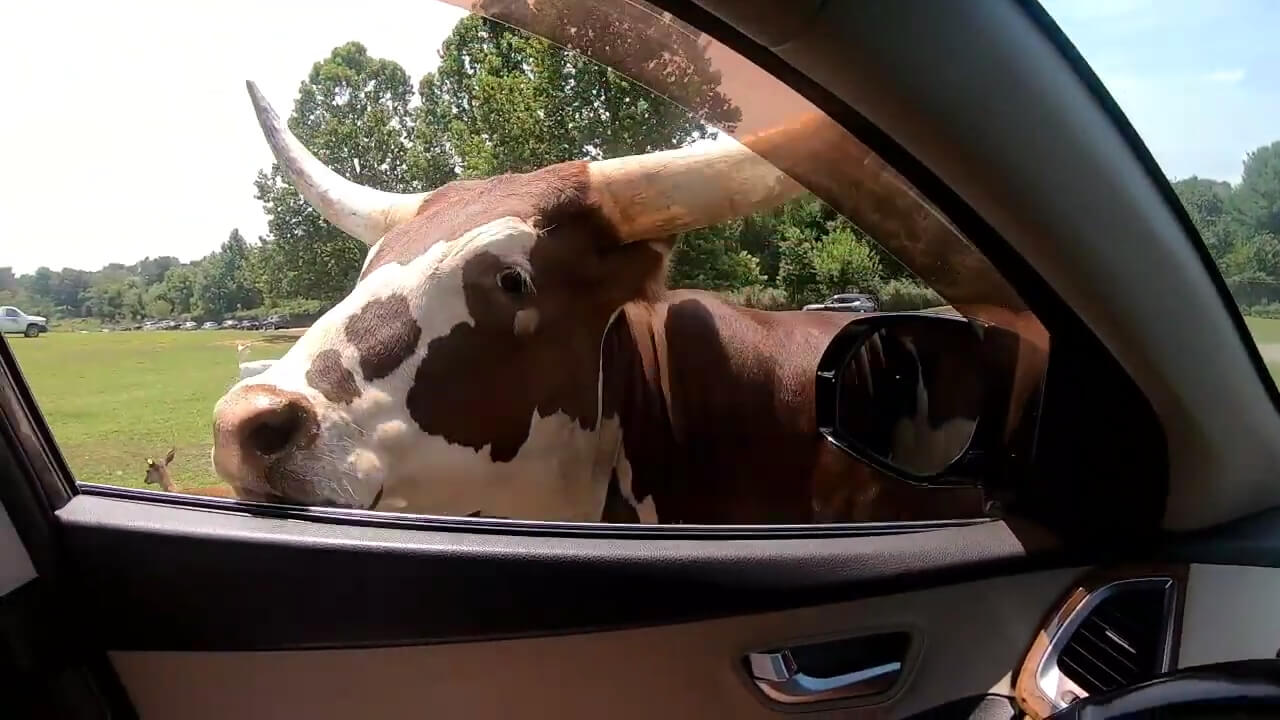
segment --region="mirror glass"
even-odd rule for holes
[[[974,326],[959,318],[943,320],[935,316],[900,316],[888,323],[871,325],[849,353],[837,374],[836,429],[845,441],[902,471],[919,476],[931,476],[941,473],[962,456],[973,440],[985,394],[981,336]]]

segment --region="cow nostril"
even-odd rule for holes
[[[294,445],[301,444],[307,435],[312,433],[312,420],[310,411],[300,403],[291,401],[258,414],[245,433],[244,441],[250,450],[262,456],[267,457],[275,455]]]

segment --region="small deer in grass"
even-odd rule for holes
[[[184,488],[179,488],[173,480],[169,468],[175,456],[176,448],[171,448],[161,462],[151,458],[147,458],[147,469],[145,479],[145,484],[159,484],[165,492],[202,496],[236,498],[233,488],[224,484],[206,487]]]

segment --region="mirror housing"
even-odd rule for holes
[[[1029,464],[1044,374],[1044,359],[1028,351],[1020,336],[1010,330],[958,315],[907,312],[863,315],[850,322],[832,339],[818,364],[815,399],[818,429],[831,444],[887,474],[918,485],[996,485],[1013,470]]]

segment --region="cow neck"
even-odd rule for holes
[[[811,522],[813,478],[822,449],[813,409],[813,374],[822,348],[843,322],[811,313],[764,313],[727,304],[711,293],[673,290],[659,302],[627,304],[603,342],[603,418],[616,417],[620,428],[618,459],[608,497],[643,502],[651,497],[661,523]],[[625,509],[622,503],[606,501],[606,517],[611,507]]]

